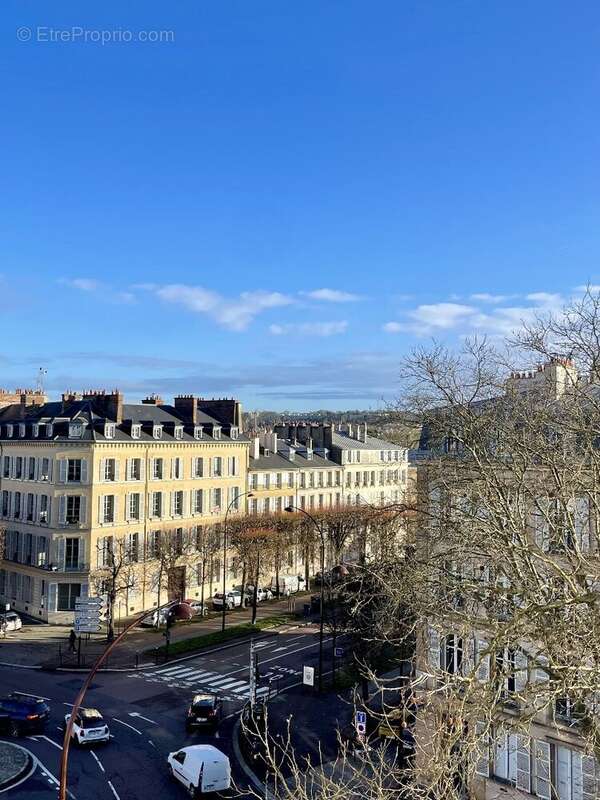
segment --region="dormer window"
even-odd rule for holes
[[[24,423],[20,423],[19,426],[19,434],[20,438],[24,438],[26,433],[26,426]]]
[[[183,426],[175,426],[174,431],[174,438],[179,440],[183,439],[183,435],[184,431]]]
[[[81,438],[83,434],[83,425],[79,422],[74,422],[69,424],[69,438]]]
[[[46,426],[46,432],[47,438],[51,438],[53,434],[53,424],[51,423],[47,423]]]
[[[40,427],[38,423],[33,423],[32,426],[32,436],[36,438],[39,436],[39,427]]]
[[[213,439],[218,440],[222,439],[221,438],[221,427],[219,427],[215,426],[214,428],[213,426]]]
[[[104,426],[104,434],[105,438],[110,439],[114,439],[116,426],[115,423],[110,423],[106,422]]]
[[[12,424],[8,424],[6,427],[6,434],[8,438],[12,438],[13,436],[13,426]]]
[[[162,432],[163,430],[162,425],[154,425],[153,428],[153,438],[156,439],[161,439],[162,437]]]
[[[134,439],[139,439],[141,435],[141,425],[139,424],[135,424],[131,426],[131,438]]]
[[[194,429],[194,437],[195,439],[199,439],[203,438],[203,427],[201,426],[195,426]]]
[[[230,438],[233,440],[237,439],[239,434],[239,429],[236,427],[231,427],[230,432]]]

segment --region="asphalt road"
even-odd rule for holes
[[[167,776],[166,755],[182,746],[197,743],[211,743],[230,756],[235,784],[242,789],[248,786],[248,778],[236,760],[232,744],[233,729],[238,715],[248,698],[249,664],[249,640],[233,646],[214,649],[176,664],[165,665],[139,672],[99,675],[88,692],[85,705],[98,708],[109,722],[112,737],[110,743],[96,745],[93,749],[70,747],[68,788],[74,800],[149,800],[154,797],[185,798],[186,791]],[[37,694],[46,698],[51,706],[51,719],[43,736],[28,737],[18,740],[36,759],[36,768],[31,776],[5,793],[7,800],[45,800],[56,797],[62,744],[60,725],[83,681],[83,675],[0,668],[0,686],[3,693],[13,690]],[[259,694],[269,694],[301,683],[303,664],[316,666],[318,655],[318,638],[313,631],[296,630],[257,640],[260,668]],[[192,695],[201,690],[220,692],[224,701],[224,718],[217,733],[186,733],[184,722],[185,711]]]

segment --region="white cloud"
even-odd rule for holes
[[[315,336],[326,337],[345,333],[348,327],[348,321],[330,321],[326,322],[322,322],[291,324],[274,324],[269,327],[269,332],[273,335],[279,336],[288,335]]]
[[[442,303],[420,305],[415,309],[406,313],[408,320],[404,322],[395,321],[386,323],[383,327],[384,331],[389,333],[408,332],[417,335],[427,335],[436,331],[449,330],[458,326],[477,313],[477,309],[472,306],[449,302],[440,302]]]
[[[182,306],[193,312],[205,314],[216,321],[221,326],[234,331],[240,331],[245,330],[255,317],[267,309],[290,305],[294,302],[293,298],[278,292],[270,292],[259,290],[241,293],[238,297],[228,298],[218,293],[199,286],[193,286],[181,284],[170,284],[163,286],[152,286],[148,289],[165,302]]]
[[[100,288],[100,282],[94,279],[88,278],[72,278],[74,279],[61,278],[58,282],[64,285],[86,292],[93,292]]]
[[[526,295],[526,299],[534,302],[540,306],[546,308],[561,308],[565,302],[563,297],[559,294],[544,292],[534,292]]]
[[[308,292],[302,292],[302,294],[315,300],[336,303],[356,302],[362,298],[358,295],[340,290],[325,288],[318,289]]]
[[[384,324],[382,327],[383,330],[388,333],[397,333],[401,332],[405,329],[403,324],[398,322],[391,321]]]
[[[590,284],[588,285],[581,285],[574,287],[573,291],[579,293],[584,293],[588,291],[592,293],[600,293],[600,284]]]
[[[471,294],[469,298],[471,301],[475,301],[493,304],[501,303],[510,298],[506,295],[499,295],[483,292],[481,293],[477,293]]]

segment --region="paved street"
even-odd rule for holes
[[[109,720],[112,736],[110,743],[90,750],[75,747],[70,751],[69,788],[74,800],[148,800],[153,797],[185,797],[184,788],[168,779],[165,760],[168,753],[185,744],[211,742],[230,756],[235,781],[242,788],[248,785],[248,779],[237,763],[232,746],[232,735],[237,715],[248,697],[249,683],[249,640],[232,646],[210,650],[181,662],[138,673],[102,674],[94,682],[87,696],[86,705],[99,708]],[[20,740],[36,760],[34,773],[20,785],[9,790],[5,796],[28,800],[45,800],[56,796],[62,738],[59,726],[82,682],[82,675],[26,671],[0,667],[0,684],[4,692],[14,690],[40,694],[49,700],[52,711],[51,722],[43,736],[28,737]],[[318,637],[312,629],[298,629],[258,640],[260,671],[259,693],[272,693],[301,683],[302,664],[317,665]],[[187,735],[184,726],[184,713],[191,696],[198,690],[220,691],[224,699],[224,721],[215,735],[198,733]]]

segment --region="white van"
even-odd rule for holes
[[[297,575],[279,575],[279,594],[283,596],[288,596],[301,590],[304,586],[304,578]],[[277,581],[275,577],[272,577],[270,589],[275,595],[277,592]]]
[[[231,771],[229,758],[212,745],[195,745],[182,748],[169,754],[167,760],[169,772],[184,785],[192,797],[206,793],[229,789],[231,784]]]

